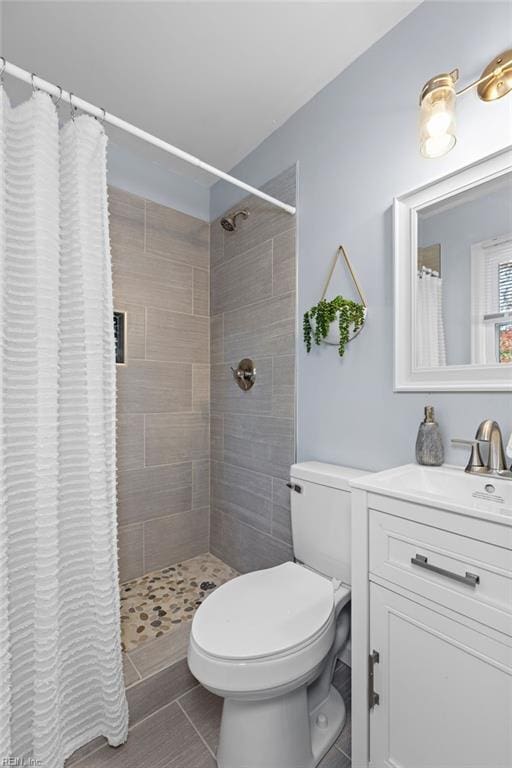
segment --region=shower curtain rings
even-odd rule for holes
[[[97,116],[95,116],[95,119],[104,127],[106,112],[105,108],[101,107],[100,108],[103,114],[101,118],[100,118]]]
[[[59,95],[57,99],[54,103],[55,108],[57,108],[61,101],[62,97],[63,90],[61,86],[60,85],[56,86],[59,88]]]
[[[37,75],[35,73],[31,73],[32,92],[33,94],[34,95],[38,89],[37,88],[34,83],[34,79]]]
[[[70,106],[70,116],[72,121],[74,122],[75,120],[75,115],[76,107],[74,107],[73,102],[73,97],[74,93],[70,92],[69,100]]]

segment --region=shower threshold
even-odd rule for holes
[[[121,635],[123,651],[130,653],[138,649],[145,644],[166,636],[166,645],[172,644],[173,633],[182,638],[184,633],[188,633],[195,612],[207,596],[219,586],[238,575],[236,571],[211,554],[207,553],[146,574],[121,585],[120,589],[121,611]]]

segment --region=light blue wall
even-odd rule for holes
[[[145,198],[188,214],[206,221],[209,219],[209,203],[210,189],[183,175],[173,172],[158,164],[151,162],[132,151],[109,140],[107,162],[109,184]]]
[[[476,78],[492,56],[509,47],[512,24],[512,4],[484,2],[426,2],[418,8],[299,111],[234,169],[235,174],[257,186],[299,160],[299,264],[298,268],[299,316],[319,299],[331,256],[340,242],[346,244],[369,300],[368,324],[340,362],[334,349],[320,349],[307,356],[300,339],[298,345],[298,459],[313,458],[375,470],[413,460],[417,427],[425,402],[434,404],[445,437],[448,461],[462,465],[467,451],[449,447],[451,436],[472,437],[480,420],[491,416],[499,420],[506,434],[512,429],[512,397],[504,393],[393,393],[392,290],[392,198],[431,181],[512,142],[512,96],[491,104],[480,102],[473,91],[458,100],[458,144],[450,154],[438,160],[422,160],[417,147],[418,94],[423,83],[438,72],[460,67],[464,84]],[[220,182],[213,188],[210,211],[213,219],[237,200],[237,192]]]
[[[471,246],[494,237],[512,234],[512,183],[487,193],[476,199],[464,202],[456,207],[441,211],[421,220],[418,225],[418,240],[420,247],[439,243],[441,247],[441,270],[443,285],[443,312],[447,360],[450,365],[471,363]]]

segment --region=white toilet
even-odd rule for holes
[[[193,674],[207,689],[224,698],[221,728],[217,759],[219,768],[312,768],[317,765],[342,730],[345,720],[345,705],[339,693],[331,684],[335,663],[347,642],[350,626],[350,586],[351,578],[350,535],[351,528],[349,480],[367,474],[363,471],[315,462],[305,462],[291,467],[291,516],[295,561],[240,576],[221,586],[200,606],[193,620],[187,661]]]

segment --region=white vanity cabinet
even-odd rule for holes
[[[512,764],[512,651],[509,645],[461,623],[455,613],[441,610],[433,603],[413,599],[371,582],[370,589],[370,647],[379,650],[379,664],[375,665],[374,689],[379,695],[379,704],[373,707],[370,716],[370,745],[371,765],[377,767],[438,768],[509,768]]]
[[[352,657],[353,673],[353,768],[512,768],[512,508],[499,507],[499,501],[463,513],[439,502],[430,507],[419,494],[417,500],[375,492],[378,474],[366,483],[362,480],[353,491]]]

